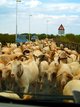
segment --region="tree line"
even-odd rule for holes
[[[69,43],[67,42],[71,43],[69,42],[76,43],[80,44],[80,33],[79,35],[71,34],[73,33],[69,34],[61,35],[47,34],[47,36],[45,33],[41,34],[37,34],[35,33],[31,34],[27,33],[23,33],[19,35],[23,36],[26,35],[26,39],[27,39],[29,38],[29,34],[31,39],[32,36],[38,36],[39,39],[42,40],[40,39],[45,39],[46,37],[50,39],[52,38],[56,41],[66,42]],[[14,34],[4,34],[0,33],[0,42],[4,43],[2,44],[9,43],[15,43],[16,42],[15,39],[16,35]]]

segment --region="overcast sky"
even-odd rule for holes
[[[63,25],[65,29],[65,33],[69,33],[80,34],[80,0],[21,0],[21,2],[17,2],[18,6],[17,4],[18,9],[17,16],[18,22],[17,20],[18,29],[18,33],[29,33],[29,15],[33,15],[31,16],[30,17],[30,32],[33,33],[42,33],[57,34],[58,32],[58,26],[59,28],[60,24],[64,24]],[[16,0],[0,0],[0,33],[16,33]],[[47,28],[48,26],[48,30]]]

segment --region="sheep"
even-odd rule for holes
[[[23,92],[26,93],[28,92],[29,86],[30,84],[36,82],[38,79],[39,72],[38,67],[35,61],[33,59],[31,62],[23,64],[25,63],[23,61],[21,64],[21,61],[14,60],[11,65],[12,66],[11,69],[11,73],[12,79],[14,77],[16,82],[19,84],[19,87],[23,88]]]
[[[74,90],[79,91],[80,91],[80,80],[72,80],[68,82],[65,86],[63,90],[63,95],[70,95],[68,96],[72,95],[73,97],[73,92]],[[70,100],[70,101],[67,102],[74,102]]]

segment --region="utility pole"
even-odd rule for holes
[[[31,37],[30,32],[30,28],[31,24],[30,17],[33,15],[29,15],[29,42],[30,40],[30,35]]]
[[[17,19],[18,11],[18,2],[21,2],[21,0],[16,0],[16,32],[15,43],[17,39],[17,36],[18,26],[17,22],[18,18]]]
[[[46,31],[46,38],[48,38],[48,24],[49,20],[45,21],[47,22]]]

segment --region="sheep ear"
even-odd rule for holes
[[[21,78],[21,77],[23,73],[23,69],[20,63],[18,66],[18,68],[17,77],[20,78]]]
[[[71,74],[67,74],[67,77],[71,79],[73,78],[73,75]]]
[[[60,65],[60,60],[61,60],[59,56],[58,58],[58,62]]]

